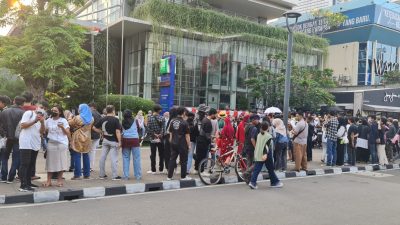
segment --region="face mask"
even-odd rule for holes
[[[52,117],[57,117],[59,115],[58,112],[51,112]]]

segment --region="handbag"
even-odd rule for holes
[[[359,147],[364,149],[368,149],[368,140],[366,139],[361,138],[357,138],[356,145],[356,147]]]
[[[377,138],[376,140],[376,144],[381,144],[381,142],[380,138]]]

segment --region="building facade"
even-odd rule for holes
[[[395,111],[393,107],[400,107],[399,101],[393,101],[389,103],[379,104],[377,100],[370,100],[371,95],[367,93],[373,93],[379,95],[380,100],[386,96],[386,90],[391,84],[385,83],[383,78],[386,73],[399,70],[400,56],[400,9],[399,5],[388,1],[380,0],[369,1],[359,0],[354,0],[350,2],[330,7],[330,11],[343,13],[347,18],[343,23],[336,27],[329,27],[325,18],[314,18],[309,15],[305,15],[295,28],[296,31],[323,36],[329,40],[328,56],[324,62],[324,67],[333,69],[334,73],[334,78],[340,87],[332,92],[337,98],[342,95],[347,95],[355,97],[349,97],[345,103],[337,101],[339,105],[353,111],[354,116],[358,112],[369,114],[373,112],[384,113]],[[398,90],[387,89],[390,92],[397,93]],[[352,99],[353,103],[349,105],[348,99]]]
[[[293,3],[297,5],[297,6],[293,8],[293,10],[301,13],[305,13],[320,9],[325,8],[327,8],[333,5],[339,4],[351,1],[352,0],[292,0]]]
[[[285,39],[275,44],[267,44],[277,41],[268,39],[262,41],[265,37],[256,37],[249,38],[245,31],[224,35],[211,35],[203,30],[187,30],[169,26],[159,25],[155,26],[153,21],[136,17],[134,13],[137,7],[143,6],[148,1],[138,1],[133,5],[124,4],[120,0],[109,6],[109,10],[104,10],[104,3],[100,0],[90,3],[78,13],[81,19],[90,20],[94,18],[103,23],[109,15],[107,28],[101,32],[109,32],[109,37],[117,40],[121,44],[123,39],[122,80],[123,94],[138,96],[158,102],[160,101],[160,75],[159,71],[160,59],[166,55],[176,55],[175,91],[174,104],[190,107],[205,103],[215,108],[223,108],[228,106],[232,109],[237,108],[237,99],[248,99],[253,102],[245,83],[249,76],[246,69],[247,65],[264,65],[268,60],[268,55],[286,52]],[[228,21],[233,20],[245,26],[256,26],[258,30],[263,28],[266,19],[279,17],[284,12],[291,9],[294,5],[285,1],[264,0],[260,1],[226,0],[212,1],[201,1],[203,5],[197,5],[199,1],[177,1],[171,0],[162,2],[162,4],[183,4],[186,10],[190,8],[206,8],[206,13],[214,12],[223,14],[223,18]],[[308,52],[294,50],[294,62],[300,66],[321,68],[323,55],[321,49],[314,49]],[[124,5],[124,17],[119,17],[115,10],[112,18],[110,6],[116,8]],[[277,64],[275,70],[282,69],[285,65]],[[89,15],[95,10],[99,11],[97,16]],[[276,32],[280,33],[283,31],[270,28]],[[97,4],[92,10],[92,3]],[[281,36],[286,38],[286,34]]]

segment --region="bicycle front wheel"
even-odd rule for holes
[[[219,166],[219,162],[214,160],[215,159],[207,158],[201,161],[199,165],[199,177],[202,182],[207,185],[213,185],[219,183],[222,177],[223,169]]]

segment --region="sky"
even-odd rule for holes
[[[8,31],[10,30],[11,26],[6,26],[8,27],[1,27],[0,30],[0,35],[3,36],[7,35]]]

